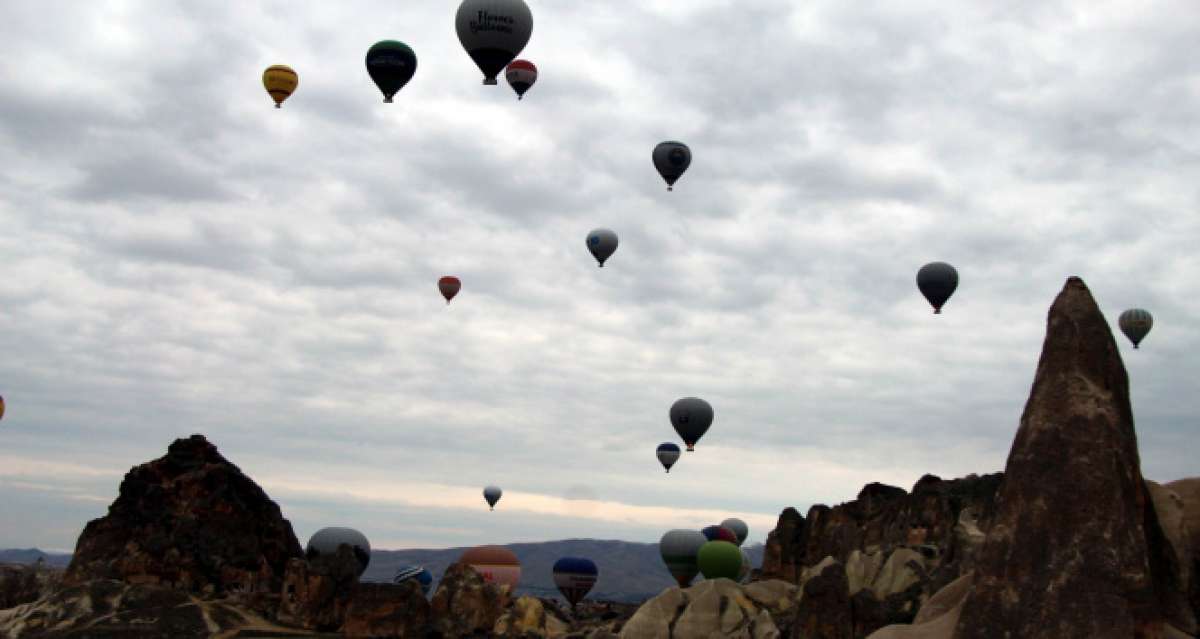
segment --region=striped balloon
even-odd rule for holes
[[[1143,309],[1135,308],[1124,311],[1119,317],[1118,325],[1121,330],[1131,341],[1136,350],[1140,342],[1146,336],[1153,326],[1153,319],[1150,313]]]
[[[553,565],[553,574],[555,583],[559,590],[573,607],[589,593],[598,578],[598,570],[596,565],[591,559],[574,557],[562,557]]]

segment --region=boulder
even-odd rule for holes
[[[513,604],[497,621],[493,629],[492,636],[513,638],[538,637],[553,639],[566,636],[570,628],[568,622],[560,618],[539,599],[531,596],[521,596]]]
[[[779,637],[780,633],[769,611],[768,605],[781,605],[777,597],[788,590],[779,586],[756,587],[755,594],[769,601],[764,605],[758,604],[744,592],[743,587],[731,580],[722,579],[705,580],[687,589],[672,587],[642,605],[622,629],[620,635],[621,639],[687,639],[695,637],[753,639],[773,639]]]
[[[968,573],[944,587],[936,593],[927,601],[911,624],[888,625],[868,635],[866,639],[951,639],[961,611],[962,604],[970,590],[974,574]]]
[[[1005,469],[993,520],[978,554],[972,589],[965,599],[955,630],[956,639],[988,639],[1005,636],[1032,639],[1118,639],[1163,637],[1169,620],[1182,628],[1195,623],[1182,595],[1177,559],[1161,527],[1141,473],[1126,374],[1108,324],[1082,279],[1071,277],[1049,310],[1047,332],[1031,391]]]
[[[436,629],[446,636],[464,636],[476,633],[486,634],[492,630],[510,602],[508,588],[485,582],[478,572],[465,563],[455,563],[448,568],[440,580],[431,605]]]
[[[853,596],[865,588],[869,587],[875,579],[883,565],[884,556],[882,552],[865,553],[855,548],[849,555],[845,565],[849,586],[849,593]]]
[[[1190,583],[1188,588],[1189,600],[1196,618],[1200,620],[1200,478],[1189,478],[1167,483],[1164,487],[1171,491],[1180,498],[1183,505],[1184,525],[1188,532],[1189,546],[1192,559],[1190,573]]]
[[[290,523],[283,518],[279,508],[258,485],[227,460],[200,434],[173,442],[164,457],[130,469],[120,486],[119,494],[104,517],[90,521],[78,539],[75,552],[64,578],[68,584],[100,579],[116,579],[134,583],[161,584],[193,592],[217,596],[232,592],[278,592],[288,560],[303,555]]]
[[[870,588],[877,598],[884,599],[894,594],[906,592],[911,586],[919,584],[927,577],[924,567],[925,561],[923,554],[908,548],[898,548],[891,553],[871,584]]]
[[[432,610],[419,584],[413,579],[400,584],[370,583],[359,584],[346,608],[341,633],[347,637],[374,637],[423,638],[428,635],[432,625]]]

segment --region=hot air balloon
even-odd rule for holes
[[[5,411],[5,404],[4,400],[2,396],[0,396],[0,419],[2,419]]]
[[[483,491],[483,495],[490,507],[490,510],[494,510],[495,505],[501,497],[502,493],[501,488],[493,485],[488,485]]]
[[[398,569],[396,574],[393,579],[393,583],[401,583],[411,580],[415,580],[420,586],[423,592],[427,595],[431,587],[433,579],[429,570],[421,566],[405,566]]]
[[[373,45],[366,54],[366,65],[369,75],[383,93],[385,103],[392,103],[394,95],[412,79],[417,66],[417,59],[411,48],[402,42],[394,40],[383,40]]]
[[[520,561],[512,551],[501,546],[491,545],[485,545],[469,549],[463,553],[459,561],[468,564],[482,576],[485,582],[506,585],[514,589],[519,581],[521,573]]]
[[[1122,313],[1117,320],[1117,324],[1133,344],[1134,349],[1138,346],[1154,326],[1154,319],[1147,310],[1139,308],[1132,308]]]
[[[464,48],[484,74],[483,85],[497,85],[496,75],[517,57],[528,42],[532,31],[533,19],[529,8],[523,0],[463,0],[458,9],[455,22],[458,38]]]
[[[519,100],[523,98],[524,93],[528,91],[537,80],[538,72],[536,66],[531,62],[524,60],[515,60],[506,67],[505,77],[507,81],[517,94]]]
[[[598,261],[600,267],[603,267],[604,263],[616,250],[618,243],[617,235],[613,231],[603,228],[593,229],[588,235],[586,242],[587,248]]]
[[[935,314],[941,314],[941,308],[953,293],[958,285],[958,275],[955,267],[943,262],[935,262],[924,265],[917,273],[917,284],[921,292],[933,307]]]
[[[676,462],[680,456],[680,449],[675,443],[661,443],[657,448],[656,453],[657,458],[664,467],[668,474],[670,469]]]
[[[451,276],[444,276],[439,279],[438,284],[438,288],[445,299],[448,305],[461,289],[461,282],[457,277]]]
[[[319,530],[310,537],[306,549],[305,557],[310,561],[319,557],[334,556],[341,545],[348,545],[352,551],[358,563],[358,575],[361,576],[370,562],[371,549],[367,538],[360,532],[352,528],[338,527],[327,527]]]
[[[702,529],[701,532],[708,541],[725,541],[736,544],[737,540],[736,533],[726,527],[718,525],[712,525]]]
[[[736,518],[729,518],[721,522],[720,526],[727,528],[736,534],[736,544],[741,547],[748,535],[748,526],[743,520]]]
[[[573,607],[586,596],[598,579],[598,570],[596,565],[590,558],[564,557],[556,561],[553,567],[553,574],[555,584],[564,597]]]
[[[700,548],[709,541],[699,531],[684,529],[675,529],[664,534],[660,541],[660,553],[668,569],[681,587],[687,587],[698,573],[697,556]]]
[[[700,548],[697,555],[697,565],[706,580],[725,578],[737,581],[743,565],[743,556],[741,550],[731,542],[717,540],[719,541],[709,541]]]
[[[753,569],[752,561],[745,549],[739,547],[743,559],[742,564],[737,581],[743,583],[747,582]]]
[[[685,443],[687,451],[694,451],[694,445],[705,433],[710,427],[714,417],[714,413],[710,404],[699,398],[689,397],[677,400],[671,407],[669,411],[670,420],[676,431]]]
[[[275,103],[276,108],[281,108],[281,104],[294,92],[298,85],[298,74],[292,69],[285,65],[271,65],[263,73],[262,80],[265,88]]]
[[[690,165],[691,159],[691,153],[689,147],[681,142],[673,141],[665,141],[657,145],[652,154],[652,158],[654,165],[667,184],[669,191],[673,190],[673,185],[677,180],[687,169]]]

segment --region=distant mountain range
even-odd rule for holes
[[[657,544],[610,540],[570,539],[556,541],[511,544],[505,545],[516,554],[522,565],[522,576],[516,593],[547,597],[559,595],[553,581],[552,566],[560,558],[566,556],[591,558],[599,568],[599,578],[588,598],[596,600],[637,603],[654,596],[675,583],[662,561]],[[361,580],[371,582],[390,582],[401,566],[421,565],[430,570],[435,580],[434,587],[447,567],[459,558],[467,547],[445,549],[373,550],[370,564]],[[49,566],[66,567],[70,562],[71,554],[43,552],[37,549],[0,549],[0,563],[32,564],[42,557]],[[764,548],[761,543],[744,547],[756,568],[761,566]]]
[[[73,554],[67,553],[61,553],[45,552],[35,548],[31,549],[0,549],[0,563],[21,564],[32,564],[41,559],[49,566],[65,568],[70,562]]]

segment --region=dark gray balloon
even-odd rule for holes
[[[612,230],[601,228],[591,230],[588,235],[586,241],[587,248],[598,261],[600,267],[603,267],[604,263],[616,250],[618,243],[617,235]]]
[[[935,315],[941,312],[941,308],[957,288],[958,282],[958,275],[956,269],[949,264],[942,262],[935,262],[924,265],[917,273],[917,285],[921,292],[933,307]]]
[[[306,547],[306,558],[310,561],[318,557],[336,555],[339,546],[345,544],[350,547],[359,565],[358,573],[360,577],[369,564],[371,551],[367,538],[360,532],[352,528],[338,527],[327,527],[319,530],[311,536]]]
[[[668,190],[673,190],[673,185],[677,180],[687,169],[690,165],[691,159],[691,153],[689,147],[681,142],[673,141],[666,141],[657,145],[652,154],[652,159],[655,167],[668,185]]]
[[[699,572],[697,557],[699,550],[708,540],[699,531],[683,529],[673,529],[664,534],[660,541],[660,553],[664,562],[681,587],[687,587]]]
[[[502,491],[498,486],[490,485],[483,490],[483,495],[490,507],[490,510],[494,510],[494,507],[502,495]]]
[[[694,451],[694,445],[705,433],[711,425],[714,417],[713,407],[704,400],[692,397],[678,399],[671,407],[669,411],[670,420],[674,428],[686,445],[687,451]]]
[[[1118,325],[1121,330],[1131,341],[1136,350],[1140,342],[1146,336],[1153,326],[1153,319],[1150,313],[1144,309],[1136,308],[1124,311],[1119,317]]]

